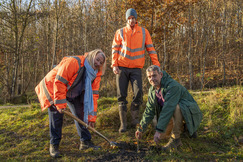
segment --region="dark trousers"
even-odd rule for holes
[[[142,78],[141,69],[139,68],[131,68],[119,67],[120,71],[121,72],[117,75],[116,76],[117,91],[118,103],[119,105],[123,105],[128,103],[126,99],[127,95],[128,85],[129,85],[129,81],[131,82],[132,88],[134,94],[133,98],[132,103],[139,105],[143,104],[142,103],[143,92],[142,91]]]
[[[48,108],[49,119],[50,137],[50,144],[56,145],[60,145],[59,144],[61,140],[62,132],[63,118],[63,114],[59,113],[56,109],[51,106],[51,107]],[[83,120],[84,116],[83,109],[84,109],[83,102],[83,95],[81,95],[73,99],[68,99],[67,103],[73,115],[74,115],[80,119]],[[81,141],[91,140],[91,135],[88,129],[84,126],[80,124],[75,120],[74,119],[77,130],[79,136]]]

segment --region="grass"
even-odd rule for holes
[[[220,88],[214,89],[208,92],[191,92],[198,103],[204,115],[203,120],[198,131],[199,138],[193,139],[189,139],[186,135],[182,135],[182,141],[183,145],[179,151],[167,153],[157,152],[153,150],[148,150],[143,156],[143,160],[160,161],[242,161],[243,159],[243,105],[243,88],[238,86],[224,89]],[[31,108],[25,107],[4,108],[0,109],[0,161],[54,161],[49,155],[49,121],[47,111],[41,112],[39,105],[33,102]],[[118,149],[109,150],[109,144],[98,136],[92,133],[94,143],[100,145],[103,149],[96,151],[92,150],[82,151],[78,151],[79,140],[73,120],[68,117],[64,116],[63,136],[60,149],[65,155],[58,161],[79,161],[96,160],[102,157],[118,156],[123,153]],[[126,142],[136,149],[136,140],[134,136],[135,129],[129,129],[126,133],[119,135],[117,131],[119,126],[119,119],[118,110],[116,102],[116,98],[102,98],[98,101],[99,107],[98,119],[96,123],[96,129],[112,141],[119,142]],[[151,124],[143,136],[143,138],[140,142],[140,148],[146,147],[153,144],[153,138],[154,130]],[[143,112],[147,97],[144,95],[144,102],[141,107],[140,114]],[[130,115],[128,112],[128,121],[131,119]],[[163,141],[161,145],[165,144],[168,141]]]

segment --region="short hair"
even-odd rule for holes
[[[159,66],[155,65],[153,65],[149,66],[146,70],[146,74],[147,72],[158,71],[156,72],[161,73],[162,72]]]

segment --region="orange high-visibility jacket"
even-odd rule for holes
[[[84,65],[85,57],[83,56],[68,56],[63,58],[61,62],[44,77],[40,83],[36,86],[35,90],[37,94],[38,98],[40,102],[42,111],[54,104],[57,108],[58,109],[62,109],[66,108],[67,104],[66,95],[68,91],[72,91],[73,88],[80,82],[83,77],[85,68]],[[95,122],[96,120],[97,108],[97,101],[99,97],[99,93],[98,92],[100,84],[102,72],[100,71],[99,71],[96,76],[96,77],[92,83],[93,96],[94,108],[94,116],[89,115],[88,117],[88,121],[91,122]]]
[[[137,25],[137,22],[134,27],[133,31],[129,25],[116,31],[112,46],[112,67],[115,66],[120,66],[130,68],[143,68],[145,61],[145,47],[151,59],[153,64],[159,66],[160,66],[160,64],[158,60],[158,57],[153,45],[150,34],[149,34],[148,30]]]

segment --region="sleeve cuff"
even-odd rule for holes
[[[96,116],[89,115],[88,118],[88,122],[92,122],[95,123],[97,118]]]
[[[160,132],[161,133],[165,131],[156,127],[156,131]]]

